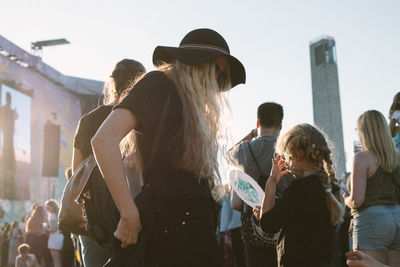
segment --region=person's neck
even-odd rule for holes
[[[302,167],[303,177],[305,177],[316,173],[316,169],[315,168],[311,163],[307,162],[303,162],[303,166]]]
[[[277,137],[279,135],[280,131],[280,129],[278,128],[274,128],[276,127],[269,128],[259,127],[258,131],[259,131],[258,135],[261,137],[262,136],[268,136]]]

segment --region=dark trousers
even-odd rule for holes
[[[218,267],[222,266],[222,260],[219,252],[216,235],[214,203],[209,199],[194,199],[186,198],[177,200],[170,203],[164,203],[161,211],[156,217],[156,221],[155,238],[154,242],[155,246],[155,255],[158,261],[159,267],[167,267],[171,266],[180,267],[186,266],[197,267]]]
[[[245,259],[244,244],[243,240],[241,238],[241,229],[240,227],[231,230],[232,236],[232,248],[234,255],[234,261],[237,267],[246,267]]]
[[[64,236],[62,249],[61,258],[62,267],[70,267],[74,266],[74,249],[73,242],[71,238],[71,233],[64,231],[63,230],[63,234]]]
[[[263,247],[253,246],[246,241],[244,242],[245,250],[245,254],[247,267],[277,267],[277,255],[276,248],[274,247]]]
[[[39,263],[47,267],[51,266],[52,259],[51,258],[50,252],[48,248],[48,235],[42,234],[35,234],[27,233],[26,239],[26,243],[27,243],[31,246],[31,251],[35,256]]]

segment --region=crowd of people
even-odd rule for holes
[[[280,266],[348,266],[396,266],[400,266],[399,234],[400,230],[400,153],[396,148],[398,144],[398,139],[400,105],[398,93],[395,97],[389,113],[390,128],[383,114],[375,110],[366,111],[358,117],[356,130],[360,139],[361,149],[355,151],[352,172],[345,175],[340,183],[336,177],[332,164],[332,154],[327,141],[328,137],[314,126],[307,124],[297,124],[279,136],[283,114],[282,107],[275,103],[264,103],[258,108],[257,129],[253,130],[228,152],[233,165],[240,167],[255,179],[265,191],[263,206],[253,209],[248,206],[233,192],[229,202],[223,203],[241,212],[241,232],[244,250],[237,250],[232,254],[243,254],[245,261],[239,262],[236,257],[230,261],[232,266],[276,266],[277,258]],[[251,228],[255,221],[265,233],[281,233],[274,247]],[[242,240],[233,238],[233,231],[231,251],[240,246],[232,244]],[[286,180],[288,175],[293,177],[289,187]],[[270,174],[266,181],[262,178],[265,173]],[[231,213],[230,218],[236,219]],[[274,253],[278,251],[278,258]]]
[[[104,91],[104,104],[82,117],[75,134],[71,173],[72,177],[85,163],[87,158],[94,157],[97,163],[83,194],[83,206],[87,232],[71,240],[71,233],[61,232],[57,224],[58,204],[53,200],[46,201],[45,206],[36,205],[23,227],[18,223],[5,227],[2,233],[2,247],[8,244],[7,260],[9,265],[22,266],[129,266],[194,266],[224,266],[228,267],[285,266],[329,267],[338,266],[400,266],[400,154],[394,142],[399,139],[400,105],[400,93],[396,96],[390,109],[390,127],[380,111],[372,110],[364,112],[356,122],[362,148],[354,157],[353,169],[344,186],[341,175],[334,172],[334,155],[328,136],[316,126],[300,123],[281,134],[283,114],[283,106],[268,101],[258,108],[256,127],[226,153],[221,143],[227,131],[226,115],[229,108],[226,91],[246,81],[245,68],[239,60],[230,54],[229,46],[220,34],[210,29],[198,29],[188,33],[177,47],[157,46],[153,54],[153,62],[158,70],[146,73],[142,63],[129,59],[124,59],[116,64]],[[230,164],[250,175],[266,191],[261,205],[255,208],[250,207],[230,188],[222,185],[218,156],[223,151]]]
[[[59,229],[57,216],[59,208],[58,202],[53,199],[49,199],[43,205],[37,204],[33,204],[30,213],[22,217],[20,222],[14,220],[11,224],[5,223],[1,229],[0,234],[0,267],[11,267],[37,266],[50,267],[73,266],[74,256],[74,247],[70,234],[66,233]]]

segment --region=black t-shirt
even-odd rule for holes
[[[135,127],[138,148],[143,162],[143,178],[146,183],[150,183],[156,196],[156,201],[161,201],[164,199],[172,198],[179,194],[184,194],[195,198],[212,197],[206,183],[199,182],[199,177],[192,173],[176,168],[174,163],[180,155],[183,126],[183,116],[182,103],[174,84],[163,72],[157,71],[153,71],[145,75],[130,91],[120,104],[116,105],[115,109],[122,108],[130,110],[138,120],[138,124]]]
[[[74,148],[79,149],[84,157],[85,158],[91,154],[93,154],[91,144],[91,140],[94,136],[101,125],[111,112],[112,110],[112,106],[101,105],[95,109],[90,112],[86,114],[80,119],[74,139]]]
[[[292,182],[285,192],[281,200],[269,211],[263,215],[260,224],[261,228],[266,232],[276,232],[282,229],[280,240],[278,247],[278,255],[280,259],[280,266],[290,267],[291,266],[310,266],[321,267],[330,266],[332,250],[332,244],[334,228],[330,222],[330,214],[327,206],[326,193],[317,175],[310,175]]]

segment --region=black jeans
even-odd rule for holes
[[[246,267],[245,258],[244,243],[242,239],[241,238],[241,229],[240,227],[231,230],[232,236],[232,246],[234,257],[235,265],[233,266],[242,267]]]
[[[245,247],[245,251],[246,261],[247,267],[277,267],[277,255],[276,248],[271,246],[271,247],[252,246],[248,241],[244,242]]]
[[[222,266],[222,262],[217,243],[215,221],[215,209],[214,200],[207,198],[193,199],[187,196],[179,196],[168,202],[162,204],[161,211],[156,214],[156,223],[154,239],[154,249],[157,260],[160,267],[174,266],[177,267],[185,266],[198,267],[218,267]]]

